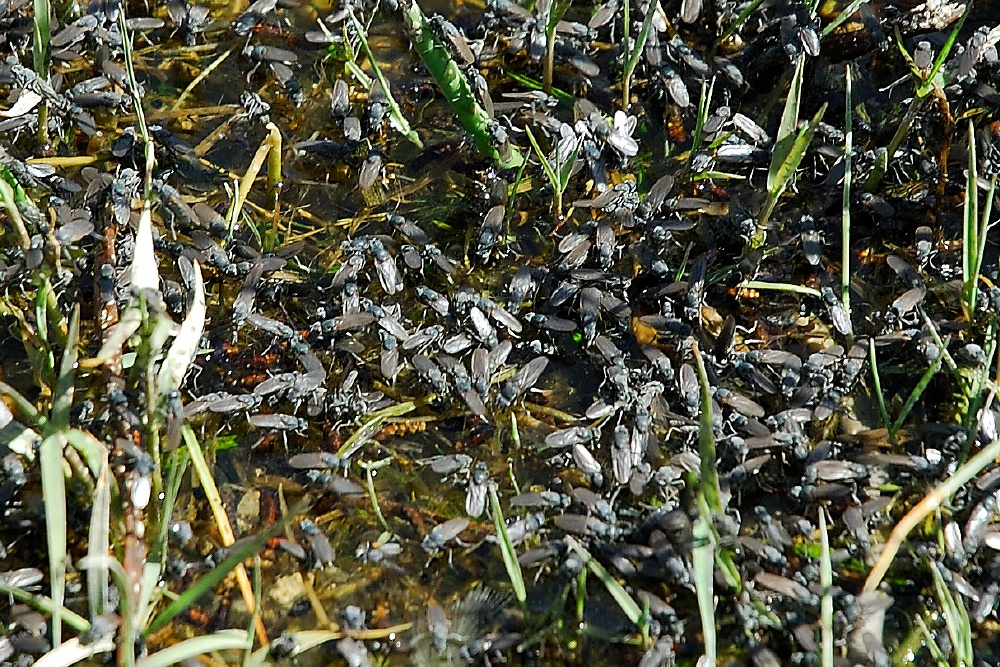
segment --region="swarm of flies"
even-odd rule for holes
[[[284,611],[294,617],[328,604],[330,580],[357,577],[356,593],[344,586],[337,650],[347,663],[365,666],[405,652],[413,664],[498,664],[531,650],[543,662],[579,628],[610,628],[629,664],[656,665],[697,660],[692,604],[700,585],[695,556],[708,542],[739,587],[715,594],[726,652],[763,665],[820,663],[825,595],[833,599],[836,650],[855,663],[889,664],[897,629],[920,617],[947,662],[952,640],[933,604],[964,608],[975,631],[995,625],[1000,587],[993,581],[1000,549],[1000,476],[988,466],[950,496],[948,507],[909,535],[894,564],[901,576],[865,593],[855,573],[879,561],[889,529],[916,500],[998,438],[992,333],[1000,313],[993,238],[970,236],[986,253],[980,280],[964,281],[960,226],[973,177],[982,214],[1000,153],[989,111],[1000,102],[996,27],[968,23],[950,44],[947,33],[965,8],[954,2],[859,7],[836,28],[829,7],[771,1],[596,2],[590,7],[497,0],[428,16],[428,31],[466,82],[490,142],[505,159],[521,151],[523,170],[485,164],[412,49],[385,58],[385,35],[407,3],[352,0],[318,20],[286,0],[257,0],[229,15],[193,0],[169,0],[155,18],[124,16],[124,5],[106,0],[54,12],[48,56],[33,58],[31,2],[0,2],[0,125],[4,228],[0,266],[5,330],[22,333],[41,372],[5,355],[0,413],[0,500],[10,527],[32,534],[45,530],[34,507],[38,435],[68,413],[75,446],[103,444],[123,504],[144,513],[171,469],[147,450],[150,428],[162,422],[164,452],[188,446],[186,424],[205,442],[217,439],[216,475],[237,475],[247,460],[290,496],[308,494],[314,504],[272,541],[261,571],[289,562],[309,584]],[[204,281],[208,315],[188,378],[153,407],[130,354],[115,371],[74,375],[79,401],[31,416],[19,403],[61,372],[49,350],[66,342],[67,305],[83,303],[82,335],[103,334],[136,298],[164,347],[192,309],[196,284]],[[255,184],[237,216],[226,187],[246,169],[224,161],[252,149],[271,121],[287,143],[279,199],[264,201]],[[218,563],[229,551],[204,549],[193,516],[171,525],[167,572],[179,581]],[[15,606],[0,644],[0,661],[47,651],[45,618]],[[775,154],[809,132],[800,166],[773,210],[763,247],[754,247],[759,211],[776,175]],[[151,222],[160,283],[138,294],[130,283],[141,223]],[[512,549],[528,589],[523,608],[474,579],[504,589]],[[164,106],[162,77],[195,72],[186,105]],[[717,471],[720,508],[704,516],[695,498],[708,464]],[[783,118],[784,83],[802,66],[799,117]],[[9,569],[0,582],[27,594],[39,584],[38,570]],[[304,638],[288,631],[271,644],[273,657],[298,656]],[[398,112],[409,118],[426,149],[398,140]],[[829,533],[835,583],[824,580],[820,521]],[[845,59],[851,60],[853,134],[845,128]],[[279,502],[262,492],[260,519],[276,520]],[[853,241],[842,255],[844,207],[853,215]],[[631,601],[642,611],[641,629],[618,611]],[[561,218],[549,209],[554,187],[565,185]],[[87,641],[114,632],[112,622],[95,620]],[[351,15],[369,30],[366,56]],[[414,626],[387,639],[381,629],[409,622]],[[85,146],[87,165],[62,161]],[[222,493],[250,482],[231,478]],[[710,440],[715,461],[700,460]],[[598,604],[610,590],[620,604]]]

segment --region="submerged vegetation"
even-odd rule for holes
[[[997,318],[1000,314],[996,220],[1000,32],[986,3],[631,2],[488,0],[485,6],[355,1],[333,6],[272,0],[227,4],[90,2],[86,5],[19,0],[0,5],[0,220],[0,505],[1,665],[68,665],[87,660],[148,667],[197,659],[213,664],[523,664],[996,664],[1000,553]]]

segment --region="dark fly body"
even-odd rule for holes
[[[469,520],[465,518],[456,518],[444,522],[434,527],[424,538],[421,544],[422,548],[429,554],[434,555],[459,536],[470,524]]]

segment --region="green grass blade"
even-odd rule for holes
[[[768,187],[775,191],[784,191],[801,162],[816,130],[826,111],[827,103],[824,103],[807,125],[798,132],[782,162],[778,164],[776,169],[769,173],[769,184],[771,174],[774,174],[774,184]]]
[[[824,38],[831,33],[853,15],[859,9],[861,5],[867,3],[869,0],[854,0],[846,7],[827,25],[821,30],[820,37]]]
[[[692,143],[690,151],[688,153],[688,160],[687,164],[689,169],[694,158],[701,146],[702,134],[704,125],[707,120],[714,91],[714,79],[710,82],[703,82],[699,102],[696,118],[696,123],[692,135]]]
[[[628,54],[628,58],[623,71],[623,82],[622,109],[627,112],[631,104],[630,95],[631,82],[634,71],[638,63],[640,56],[643,52],[647,41],[650,27],[658,5],[649,4],[647,7],[645,16],[638,35]]]
[[[0,595],[8,596],[12,599],[26,604],[36,610],[54,617],[56,606],[50,597],[33,593],[22,588],[5,583],[0,583]],[[89,630],[91,626],[90,622],[86,619],[67,608],[63,607],[61,611],[62,622],[73,630],[83,633]]]
[[[698,517],[693,524],[693,537],[694,543],[692,557],[695,590],[702,627],[705,650],[704,657],[707,665],[712,666],[717,665],[716,626],[714,596],[713,565],[715,548],[710,526],[705,517]]]
[[[946,628],[950,637],[956,665],[975,665],[975,657],[972,645],[972,631],[969,616],[960,596],[953,594],[947,584],[941,571],[944,565],[931,560],[930,567],[934,582],[934,588],[940,604]]]
[[[910,412],[929,385],[933,377],[939,370],[944,358],[944,353],[942,349],[938,354],[934,361],[924,373],[918,383],[911,392],[889,430],[889,434],[890,440],[894,440],[896,435]]]
[[[873,388],[879,407],[884,427],[889,430],[892,424],[892,421],[888,411],[884,395],[882,389],[876,354],[876,348],[874,339],[869,339],[869,358],[871,370],[873,378]]]
[[[387,419],[404,415],[414,410],[417,404],[413,400],[395,404],[371,414],[366,419],[358,428],[344,443],[337,452],[337,457],[348,458],[355,453],[380,430]]]
[[[718,46],[730,38],[745,23],[748,18],[764,0],[753,0],[747,4],[736,18],[716,40],[715,45]]]
[[[372,66],[374,73],[390,108],[390,124],[403,136],[420,149],[423,149],[423,144],[418,135],[410,126],[393,96],[389,86],[376,61],[366,38],[366,30],[357,19],[352,11],[348,11],[348,15],[355,29],[356,34]]]
[[[287,522],[306,507],[307,503],[301,502],[286,515],[281,517],[265,531],[243,541],[233,547],[223,561],[195,581],[179,596],[166,607],[143,631],[144,637],[153,634],[190,606],[203,595],[209,594],[227,575],[230,571],[242,563],[244,559],[258,552],[270,538],[279,533]]]
[[[704,363],[697,342],[692,340],[692,350],[700,386],[700,393],[701,413],[699,417],[699,446],[700,468],[699,484],[700,492],[704,497],[710,512],[724,513],[725,509],[722,502],[722,497],[718,474],[715,436],[712,424],[712,401],[709,383]]]
[[[496,148],[487,129],[490,117],[477,101],[466,77],[445,47],[438,43],[419,4],[414,0],[403,11],[404,27],[412,45],[441,89],[463,126],[472,136],[477,147],[482,154],[494,160],[503,168],[516,168],[522,164],[523,158],[513,145],[503,156]]]
[[[940,50],[927,76],[917,90],[917,96],[921,98],[926,97],[937,86],[941,86],[941,82],[937,80],[939,72],[949,57],[954,46],[974,3],[971,2],[966,5],[965,10],[960,18],[953,26],[946,41]]]
[[[66,561],[67,557],[67,520],[66,497],[63,451],[66,441],[64,434],[57,431],[51,433],[44,438],[39,448],[39,457],[42,485],[50,579],[50,595],[54,604],[52,612],[52,642],[54,647],[58,647],[61,641],[63,602],[65,598]]]
[[[65,348],[63,354],[49,418],[50,428],[57,430],[64,434],[69,426],[69,414],[73,401],[75,380],[77,364],[80,323],[80,307],[76,304],[72,315]]]
[[[44,429],[48,422],[45,416],[40,413],[35,407],[33,402],[28,399],[15,389],[4,382],[0,382],[0,396],[6,396],[13,402],[21,417],[26,420],[35,428]],[[32,461],[34,457],[34,451],[27,453],[17,452],[26,456]]]
[[[223,650],[245,650],[251,647],[251,638],[245,630],[234,630],[230,629],[217,631],[212,634],[196,637],[182,641],[172,646],[137,661],[136,667],[168,667],[174,664],[182,663],[197,656]]]
[[[525,131],[534,150],[540,161],[544,171],[553,188],[559,190],[560,179],[548,159],[531,130],[526,125]]]
[[[23,219],[15,201],[15,191],[5,178],[0,178],[0,201],[7,213],[9,219],[17,234],[20,246],[22,250],[28,250],[31,244],[30,235],[28,232]]]
[[[110,526],[111,516],[110,507],[111,497],[110,468],[106,457],[99,473],[96,477],[96,483],[88,539],[88,554],[93,557],[109,553],[110,547]],[[108,568],[99,565],[87,572],[87,599],[91,618],[95,618],[109,611],[108,607],[110,585]]]
[[[617,580],[613,578],[601,564],[573,537],[567,535],[565,539],[569,547],[583,559],[589,569],[602,583],[632,623],[639,627],[643,619],[642,610],[635,601],[621,585]]]
[[[979,246],[977,237],[978,231],[978,202],[976,141],[974,129],[971,119],[969,123],[968,148],[968,157],[966,177],[966,193],[963,204],[963,244],[962,263],[966,314],[971,324],[976,302],[970,300],[970,293],[974,296],[978,276],[973,276],[972,272],[975,265],[975,253]]]
[[[33,38],[32,42],[33,54],[33,66],[35,73],[45,81],[49,79],[49,60],[51,37],[51,27],[50,23],[51,9],[49,0],[33,0],[34,15],[33,20]]]
[[[525,585],[516,553],[508,535],[495,484],[490,484],[488,489],[490,504],[499,544],[504,563],[518,602],[524,604],[527,596]]]
[[[778,180],[778,171],[785,162],[796,140],[802,82],[806,56],[803,54],[797,59],[777,132],[767,179],[767,188],[769,192],[774,191]]]

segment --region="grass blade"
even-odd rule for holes
[[[935,592],[941,605],[942,615],[951,641],[955,664],[960,665],[975,665],[975,657],[972,644],[972,632],[969,616],[960,596],[955,595],[948,586],[941,571],[944,566],[933,560],[929,565],[933,576]]]
[[[694,544],[692,558],[695,590],[702,627],[705,650],[704,658],[707,665],[712,666],[717,664],[716,629],[713,572],[713,555],[715,550],[710,526],[704,516],[694,520],[693,529]]]
[[[797,59],[777,132],[767,179],[767,191],[773,191],[778,181],[778,171],[785,162],[796,139],[803,74],[806,56],[803,54]]]
[[[831,552],[825,509],[821,507],[819,511],[819,527],[821,551],[820,556],[820,583],[822,588],[821,609],[821,667],[834,667],[834,628],[833,624],[834,612],[832,589],[833,583]]]
[[[494,160],[503,168],[515,168],[523,164],[523,158],[514,146],[503,156],[494,144],[487,129],[488,123],[492,120],[483,108],[479,105],[463,72],[451,57],[447,49],[437,42],[424,14],[417,2],[413,0],[403,11],[404,27],[412,45],[441,89],[454,112],[463,126],[472,136],[480,153]]]
[[[423,144],[416,132],[412,129],[404,116],[398,104],[392,95],[390,88],[376,61],[366,38],[366,30],[357,19],[352,11],[347,12],[363,49],[372,66],[374,73],[390,108],[390,124],[403,136],[420,149],[423,149]],[[429,35],[430,31],[429,26],[425,26]]]
[[[888,411],[884,395],[882,389],[879,370],[877,365],[876,350],[874,339],[869,339],[869,360],[873,378],[873,388],[879,407],[884,427],[889,430],[892,424],[892,421]]]
[[[845,135],[844,156],[844,177],[842,195],[842,206],[841,225],[842,229],[841,278],[841,301],[846,312],[850,315],[850,306],[851,248],[851,205],[853,142],[853,112],[852,89],[853,67],[849,62],[845,67],[845,114],[844,131]]]
[[[53,602],[52,619],[52,640],[54,648],[61,644],[62,616],[65,589],[67,547],[67,524],[66,497],[63,449],[66,444],[65,436],[57,431],[46,436],[39,447],[39,458],[44,505],[50,578],[50,594]]]
[[[97,476],[88,539],[88,555],[94,557],[110,552],[110,503],[111,499],[110,480],[110,470],[106,453],[100,472]],[[108,612],[109,592],[109,572],[106,567],[98,566],[87,572],[87,597],[91,619]]]
[[[34,663],[35,667],[68,667],[88,659],[96,655],[113,651],[116,645],[113,637],[103,637],[91,643],[85,644],[78,638],[74,638],[48,652]]]
[[[51,28],[50,24],[51,8],[49,0],[33,0],[34,15],[33,20],[33,38],[32,42],[33,54],[33,67],[36,74],[44,80],[48,80],[49,57],[51,37]]]
[[[213,634],[196,637],[182,641],[172,646],[137,661],[136,667],[167,667],[171,665],[184,662],[199,655],[225,650],[245,650],[250,648],[251,640],[249,634],[244,630],[236,630],[231,629],[217,631]]]
[[[157,631],[194,603],[198,598],[214,589],[234,568],[241,567],[243,560],[259,551],[271,537],[279,533],[287,522],[307,506],[307,502],[300,502],[287,514],[281,517],[264,531],[247,539],[231,550],[223,561],[195,581],[144,629],[143,635],[147,636]]]
[[[500,548],[504,563],[518,602],[523,605],[526,600],[526,588],[516,553],[508,535],[495,484],[490,484],[488,490],[490,503]]]
[[[193,301],[186,317],[181,325],[177,335],[168,351],[157,378],[157,391],[162,400],[170,391],[178,389],[194,358],[200,344],[206,316],[206,303],[203,282],[199,262],[193,261]]]
[[[229,547],[235,543],[236,538],[212,472],[205,459],[200,444],[189,424],[182,424],[182,433],[192,465],[203,488],[207,500],[212,510],[224,546]],[[233,563],[220,575],[219,580],[230,569],[237,567],[236,575],[246,607],[253,612],[255,596],[241,558]],[[273,531],[283,526],[288,517],[282,517],[264,533],[269,536],[275,534]],[[267,643],[267,634],[261,622],[256,629],[263,643]],[[191,598],[185,606],[174,609],[174,604],[170,607],[175,615],[188,606],[196,598]],[[164,617],[165,612],[154,621],[154,625]],[[245,557],[258,551],[254,549],[242,556]],[[218,569],[228,562],[228,557],[220,564]],[[260,536],[248,541],[255,544]],[[214,569],[205,576],[211,576],[215,573]],[[242,546],[236,551],[244,551]],[[153,632],[148,627],[146,633]]]
[[[988,467],[1000,454],[1000,438],[990,443],[960,467],[949,477],[930,492],[897,523],[883,547],[878,559],[866,579],[863,590],[868,593],[876,591],[887,571],[910,531],[937,510],[963,486]]]
[[[927,388],[934,375],[938,372],[943,361],[944,357],[943,351],[940,351],[931,366],[925,371],[920,380],[911,392],[901,409],[896,419],[889,429],[889,434],[890,440],[894,440],[896,435],[912,409]]]
[[[613,578],[601,564],[573,537],[567,535],[565,539],[569,547],[577,553],[584,561],[589,569],[602,583],[632,623],[639,627],[643,619],[642,610],[635,601],[621,585],[617,580]]]

